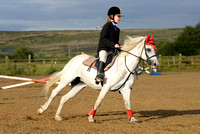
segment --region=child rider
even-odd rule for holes
[[[118,23],[120,22],[121,18],[123,15],[119,7],[115,7],[115,6],[109,9],[107,13],[108,17],[107,21],[103,27],[101,31],[98,48],[97,50],[97,54],[99,58],[99,64],[97,72],[97,75],[95,79],[97,81],[102,82],[104,78],[104,66],[106,62],[108,54],[111,53],[112,53],[116,50],[114,49],[121,47],[119,43],[119,40],[120,30],[117,26]]]

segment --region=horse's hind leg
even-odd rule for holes
[[[67,84],[68,84],[73,81],[74,78],[73,77],[71,78],[68,77],[68,79],[65,75],[63,76],[62,76],[58,85],[52,92],[50,96],[45,104],[41,106],[42,107],[38,109],[37,114],[41,114],[45,111],[46,111],[48,107],[54,98],[63,88],[67,86]]]
[[[53,90],[50,96],[45,104],[41,106],[42,107],[38,109],[37,114],[41,114],[45,111],[46,111],[48,107],[56,95],[65,87],[67,87],[65,86],[69,83],[64,83],[60,82],[58,86]]]
[[[64,104],[71,98],[72,98],[86,86],[84,83],[81,82],[75,85],[72,85],[72,89],[65,95],[62,97],[58,108],[55,116],[55,120],[60,121],[62,120],[61,115],[60,117],[61,111],[62,109]]]

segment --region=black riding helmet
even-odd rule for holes
[[[123,15],[119,7],[114,6],[112,7],[108,10],[107,16],[108,15],[110,18],[110,15],[113,15],[113,18],[110,19],[114,19],[114,17],[116,14],[120,14],[122,17]]]

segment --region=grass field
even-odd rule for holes
[[[83,51],[92,55],[96,53],[96,50],[98,43],[100,32],[100,30],[67,30],[63,31],[21,31],[17,32],[9,31],[0,31],[0,51],[5,50],[15,50],[20,47],[27,47],[33,51],[35,56],[38,57],[64,57],[68,56],[68,53],[69,45],[72,52],[76,52],[81,53],[79,52]],[[156,41],[162,40],[167,41],[172,41],[176,39],[179,34],[183,31],[183,28],[161,28],[159,29],[137,29],[121,30],[120,41],[121,44],[123,44],[124,40],[127,35],[130,36],[146,36],[149,32],[149,34],[153,34]]]

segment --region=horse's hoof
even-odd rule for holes
[[[40,108],[37,110],[37,114],[40,115],[45,111],[41,108]]]
[[[88,120],[90,123],[94,123],[95,121],[92,115],[90,115],[88,116]]]
[[[56,115],[55,118],[56,121],[62,121],[62,120],[61,116]]]
[[[98,86],[99,83],[101,83],[102,85],[103,81],[102,79],[96,79],[95,82]]]
[[[99,81],[95,81],[95,82],[98,86],[99,82]]]
[[[138,123],[138,121],[133,117],[130,118],[130,123]]]
[[[103,82],[103,76],[96,76],[95,81],[96,84],[98,85],[98,84]]]

